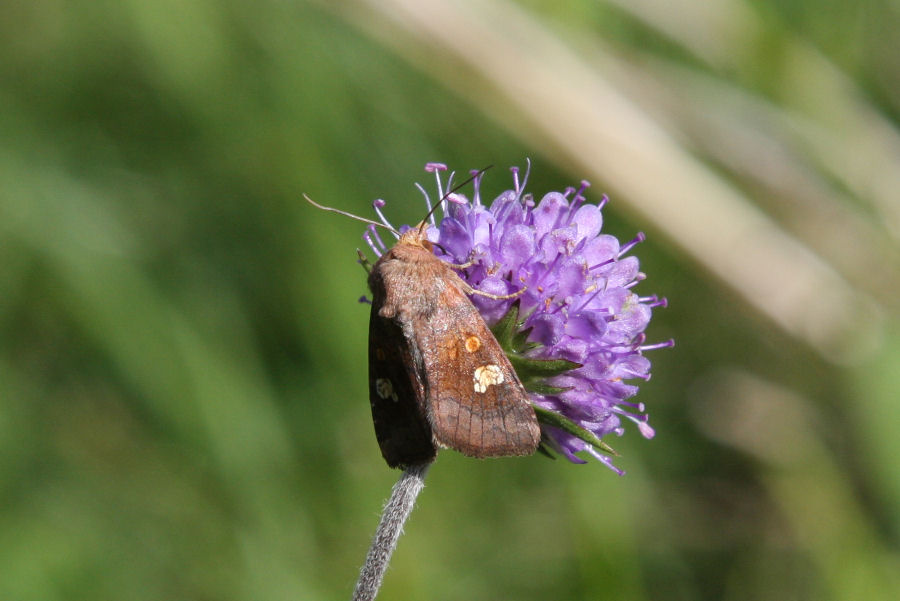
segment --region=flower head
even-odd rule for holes
[[[642,404],[630,401],[639,388],[625,380],[649,379],[650,364],[643,351],[673,345],[672,341],[647,346],[644,333],[654,307],[665,306],[665,299],[638,296],[632,288],[646,276],[640,272],[637,258],[628,254],[644,238],[642,233],[623,246],[614,236],[601,233],[606,196],[597,205],[587,203],[584,194],[590,184],[546,194],[537,202],[525,190],[527,171],[520,182],[518,169],[512,168],[513,188],[500,194],[488,207],[482,203],[480,188],[483,173],[476,173],[472,198],[450,191],[453,173],[443,182],[444,164],[428,163],[425,170],[435,174],[443,218],[438,223],[433,216],[427,233],[438,255],[455,264],[471,265],[457,273],[473,288],[499,297],[524,289],[516,298],[497,300],[477,294],[471,298],[488,325],[499,327],[498,340],[516,367],[542,423],[543,443],[574,462],[585,463],[575,453],[585,451],[619,473],[623,473],[613,465],[608,448],[597,440],[608,434],[623,435],[622,417],[634,423],[645,438],[654,437]],[[388,248],[371,226],[364,237],[378,256]],[[384,223],[390,225],[380,211],[385,202],[376,200],[375,208]],[[430,196],[419,186],[430,207]]]

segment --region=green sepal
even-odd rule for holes
[[[507,355],[517,352],[518,350],[514,343],[518,329],[521,325],[518,320],[519,302],[515,301],[505,315],[495,324],[490,328],[494,336]]]
[[[527,391],[544,396],[557,396],[567,391],[572,389],[572,387],[558,387],[547,384],[543,382],[531,382],[527,385],[523,384]]]
[[[358,262],[363,268],[367,274],[370,274],[373,268],[367,257],[357,248]]]
[[[538,359],[530,358],[517,354],[511,354],[507,353],[511,363],[515,369],[520,378],[523,382],[527,379],[544,379],[560,375],[568,371],[582,367],[582,364],[563,359]]]
[[[552,453],[546,444],[542,441],[539,445],[537,449],[538,452],[550,459],[556,460],[556,455]]]
[[[540,347],[542,344],[535,342],[528,342],[528,338],[534,328],[528,328],[526,329],[517,331],[512,339],[512,348],[522,351],[529,350]]]
[[[534,359],[515,354],[506,353],[510,362],[526,390],[543,395],[556,395],[569,389],[553,386],[545,381],[549,378],[560,375],[568,371],[581,367],[581,364],[561,359]]]
[[[591,432],[579,426],[572,421],[558,413],[532,404],[539,422],[540,423],[558,428],[598,448],[603,451],[616,456],[620,455],[614,449],[601,440]]]

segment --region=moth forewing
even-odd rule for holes
[[[475,457],[487,457],[532,454],[540,441],[540,431],[535,414],[525,391],[508,359],[471,301],[456,287],[447,287],[440,304],[445,309],[432,320],[431,327],[416,331],[417,343],[423,354],[428,394],[428,417],[437,443]]]

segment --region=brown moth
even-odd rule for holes
[[[369,332],[369,375],[370,401],[377,441],[389,467],[404,467],[433,460],[438,448],[450,448],[477,458],[532,454],[541,439],[540,427],[525,390],[505,354],[469,297],[474,293],[501,300],[519,295],[522,291],[506,296],[491,295],[471,288],[454,270],[468,265],[453,265],[437,257],[426,235],[425,221],[399,235],[397,243],[380,257],[371,270],[367,282],[373,296]],[[317,204],[307,197],[309,202],[321,209],[337,212],[380,227],[388,226]]]
[[[391,467],[401,467],[432,460],[438,447],[448,447],[475,458],[533,454],[540,441],[540,427],[528,397],[509,361],[468,295],[479,293],[462,280],[450,264],[436,257],[422,225],[402,233],[396,245],[379,258],[369,275],[368,284],[373,295],[369,334],[369,364],[370,398],[376,435],[384,458]]]

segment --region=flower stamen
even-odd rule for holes
[[[638,234],[630,241],[621,247],[618,256],[620,258],[627,254],[633,247],[642,242],[647,238],[643,232],[638,232]]]
[[[397,231],[387,219],[380,209],[386,205],[386,201],[381,199],[377,199],[373,201],[373,207],[376,213],[379,217],[382,223],[393,232]]]

